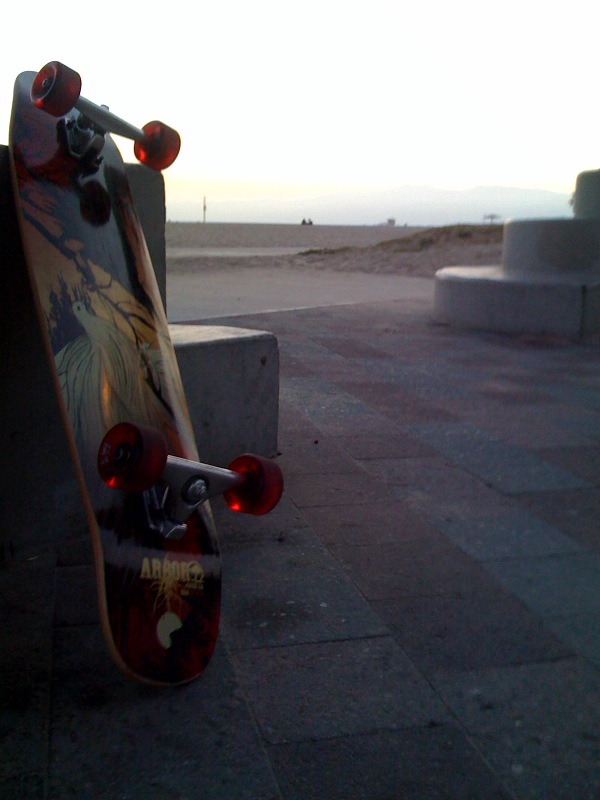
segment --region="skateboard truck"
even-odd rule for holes
[[[104,143],[104,135],[108,132],[134,140],[134,152],[137,159],[142,163],[157,171],[165,169],[175,161],[180,149],[180,138],[178,132],[159,121],[151,121],[140,129],[115,115],[105,106],[98,105],[80,95],[82,82],[77,72],[57,61],[52,61],[45,65],[35,76],[31,89],[31,100],[35,106],[56,117],[62,117],[74,108],[80,112],[80,117],[67,121],[59,120],[59,138],[70,154],[82,161],[90,172],[98,170],[100,154]]]
[[[166,442],[160,432],[151,428],[139,427],[129,423],[120,423],[109,430],[102,440],[98,453],[98,471],[103,481],[112,488],[143,493],[149,526],[167,539],[180,539],[187,530],[186,521],[197,507],[206,500],[222,494],[227,504],[232,510],[255,515],[267,514],[278,503],[283,490],[283,478],[279,467],[271,460],[257,455],[245,454],[235,459],[227,469],[190,460],[168,454]]]

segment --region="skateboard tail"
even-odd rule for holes
[[[100,557],[95,557],[103,633],[108,649],[115,662],[125,674],[147,684],[158,686],[182,685],[194,679],[206,669],[212,657],[218,636],[221,599],[221,566],[218,554],[197,555],[191,559],[188,550],[177,552],[146,548],[142,557],[137,546],[118,544],[114,539],[114,533],[104,531],[102,538],[104,543]],[[209,509],[199,509],[187,524],[200,532],[208,525],[201,518]],[[115,560],[110,560],[114,550]]]

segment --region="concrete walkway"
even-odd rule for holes
[[[598,800],[600,793],[600,351],[563,342],[458,332],[431,324],[427,300],[396,297],[375,302],[229,317],[222,322],[275,332],[281,349],[280,462],[286,477],[286,493],[277,511],[262,519],[237,518],[216,502],[224,562],[224,602],[221,639],[214,661],[202,678],[182,690],[154,691],[125,680],[106,656],[98,625],[86,530],[70,537],[61,548],[0,570],[3,634],[0,656],[3,671],[0,794],[3,798],[71,798],[97,800],[259,800],[434,800]]]
[[[167,308],[170,322],[216,319],[223,316],[350,304],[393,299],[412,299],[432,306],[434,282],[426,278],[352,272],[332,272],[298,268],[293,270],[264,267],[246,268],[217,269],[193,273],[174,274],[169,276],[167,288]]]

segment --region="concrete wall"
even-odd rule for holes
[[[150,254],[163,304],[166,310],[166,255],[165,224],[166,220],[164,180],[162,174],[140,164],[126,164],[126,170],[132,193],[134,202],[144,233]]]
[[[36,548],[45,549],[66,536],[68,529],[77,529],[86,524],[57,407],[23,256],[10,185],[8,149],[0,145],[0,247],[3,291],[1,296],[0,331],[3,353],[0,368],[0,559],[19,556]]]
[[[23,256],[11,188],[8,147],[0,145],[0,249],[4,292],[0,301],[0,339],[3,349],[0,374],[0,561],[37,549],[51,547],[82,528],[86,523],[56,401]],[[166,301],[166,279],[164,185],[162,176],[140,165],[127,165],[133,195],[156,271],[162,298]]]

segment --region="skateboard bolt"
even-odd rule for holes
[[[185,501],[190,504],[198,504],[204,501],[208,495],[208,488],[206,482],[199,478],[193,479],[184,488],[183,493]]]
[[[118,469],[121,469],[126,466],[131,459],[133,453],[133,449],[129,443],[121,443],[116,449],[114,457],[115,464]]]

